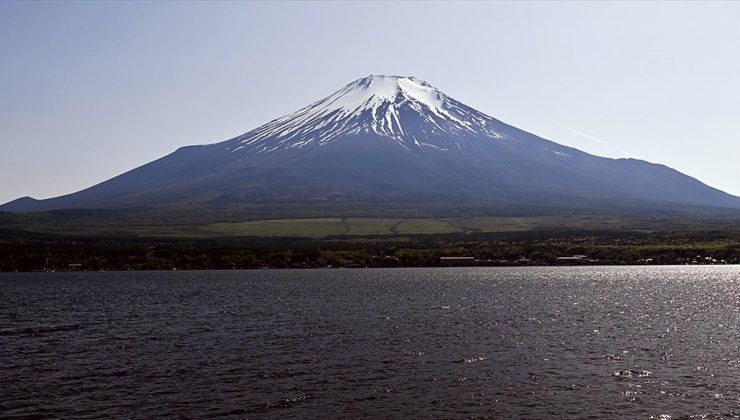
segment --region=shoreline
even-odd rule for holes
[[[285,271],[354,270],[382,270],[405,269],[455,269],[488,268],[523,269],[532,268],[575,268],[598,267],[621,267],[625,268],[648,267],[740,267],[740,263],[712,264],[626,264],[562,264],[554,265],[542,264],[520,265],[472,265],[450,266],[387,266],[365,267],[271,267],[249,268],[235,268],[231,269],[219,268],[167,269],[114,269],[92,270],[60,270],[0,271],[0,275],[4,274],[59,273],[88,273],[105,272],[116,273],[139,272],[155,272],[159,273],[172,272],[203,272],[212,271],[225,272],[248,271],[272,271],[281,270]]]

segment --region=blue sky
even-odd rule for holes
[[[431,83],[449,95],[485,113],[543,137],[602,156],[639,158],[666,164],[725,191],[740,195],[740,117],[740,2],[404,2],[182,2],[0,2],[0,180],[0,203],[25,195],[44,198],[72,192],[97,183],[162,156],[184,145],[223,141],[315,101],[367,74],[412,75]]]

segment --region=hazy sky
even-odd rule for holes
[[[184,2],[5,2],[0,7],[0,203],[25,195],[43,199],[85,188],[164,155],[183,145],[211,143],[228,139],[329,95],[353,80],[371,74],[412,75],[427,81],[451,96],[483,112],[540,136],[602,156],[639,158],[668,165],[733,194],[740,195],[740,2],[564,2],[434,3]]]

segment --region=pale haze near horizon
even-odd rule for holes
[[[257,2],[253,3],[95,2],[0,2],[0,204],[25,195],[46,198],[78,191],[163,156],[182,146],[227,140],[331,94],[349,82],[369,74],[412,75],[425,80],[456,99],[498,119],[548,139],[598,155],[616,158],[632,157],[665,164],[729,193],[740,195],[740,140],[740,2],[641,2],[361,3]]]

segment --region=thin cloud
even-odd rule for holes
[[[607,144],[609,143],[605,141],[590,135],[571,128],[566,126],[564,126],[565,129],[573,133],[601,144]]]
[[[607,146],[611,146],[609,142],[567,126],[567,125],[560,123],[562,122],[554,121],[566,130],[572,133],[588,139],[596,143]],[[623,149],[618,149],[620,151],[612,150],[612,155],[616,157],[621,155],[622,157],[636,159],[641,159],[640,157]]]

